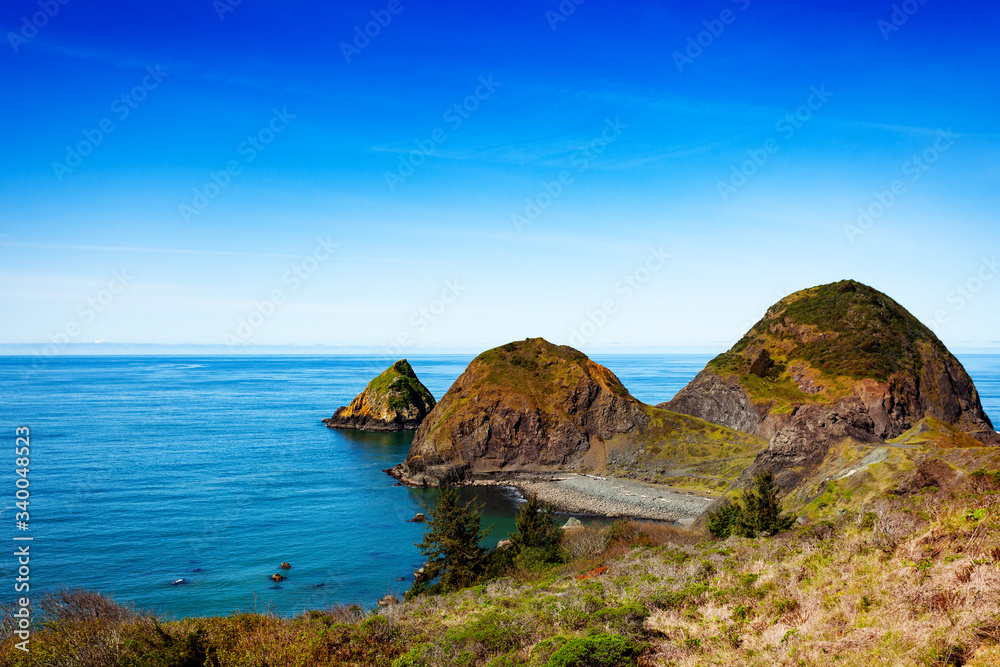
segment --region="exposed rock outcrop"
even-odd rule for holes
[[[433,486],[459,484],[477,476],[558,470],[592,471],[613,469],[621,474],[648,476],[706,459],[715,459],[723,447],[732,447],[728,454],[745,455],[764,446],[759,439],[687,416],[659,410],[634,399],[612,372],[577,350],[538,339],[529,339],[488,350],[472,361],[417,431],[407,459],[388,472],[407,484]]]
[[[756,433],[758,427],[766,414],[766,409],[756,407],[748,394],[735,379],[726,380],[709,367],[701,372],[669,402],[658,404],[659,408],[690,415],[748,433]]]
[[[800,291],[776,303],[732,349],[718,357],[672,400],[659,406],[771,439],[744,477],[763,469],[774,469],[782,486],[791,487],[821,464],[832,444],[848,441],[863,445],[892,441],[925,422],[946,424],[948,429],[924,428],[926,441],[941,433],[942,445],[954,446],[963,440],[954,435],[969,436],[966,442],[978,445],[999,445],[1000,438],[982,407],[975,385],[960,363],[930,329],[885,294],[851,280]]]
[[[436,404],[435,399],[417,377],[409,363],[405,359],[396,362],[369,383],[363,392],[353,399],[349,405],[338,408],[332,418],[322,420],[329,428],[374,431],[416,430]]]

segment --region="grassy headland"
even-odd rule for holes
[[[219,667],[360,665],[414,666],[725,665],[838,665],[868,667],[873,664],[983,667],[1000,663],[1000,473],[956,474],[953,483],[910,488],[899,494],[886,463],[877,463],[850,479],[852,490],[834,483],[814,507],[815,521],[769,538],[715,540],[699,529],[683,530],[659,524],[619,522],[609,527],[566,530],[561,543],[571,561],[561,565],[523,565],[511,575],[453,593],[420,597],[375,611],[345,608],[314,611],[292,618],[248,612],[222,617],[161,621],[92,593],[70,592],[48,598],[45,625],[33,633],[30,655],[14,650],[8,615],[0,648],[0,664],[21,666],[128,665],[151,667],[210,665]]]

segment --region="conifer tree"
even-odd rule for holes
[[[459,492],[455,489],[442,489],[436,507],[429,511],[428,527],[421,542],[417,545],[428,559],[427,572],[430,577],[438,577],[442,588],[452,590],[473,584],[483,571],[486,550],[478,545],[489,533],[492,527],[481,528],[482,506],[477,506],[471,501],[463,505],[459,502]]]
[[[734,533],[741,536],[751,538],[760,535],[773,535],[792,526],[794,522],[794,517],[783,514],[778,494],[779,489],[775,483],[773,473],[768,470],[754,477],[753,486],[744,493],[742,500],[724,501],[717,510],[708,514],[708,530],[716,537],[725,538]]]
[[[557,558],[559,545],[561,538],[561,531],[556,521],[554,508],[551,504],[543,503],[535,494],[530,494],[519,510],[516,519],[516,532],[510,535],[512,549],[518,554],[527,549],[538,549],[544,552],[544,557],[551,560]]]

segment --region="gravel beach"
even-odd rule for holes
[[[496,485],[513,486],[524,494],[533,493],[543,500],[565,511],[600,516],[660,520],[689,525],[711,505],[714,499],[674,491],[668,487],[619,478],[574,474],[560,474],[548,479],[536,478],[475,481],[475,485]]]

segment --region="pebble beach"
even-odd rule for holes
[[[712,498],[680,492],[665,486],[618,478],[583,474],[561,474],[550,478],[526,477],[522,479],[514,478],[501,481],[483,480],[475,481],[474,485],[502,485],[517,488],[523,495],[532,494],[564,511],[589,515],[667,521],[688,526],[712,504]]]

